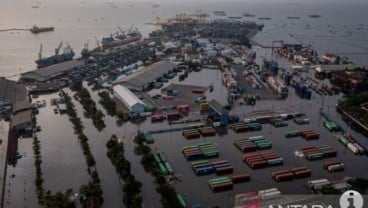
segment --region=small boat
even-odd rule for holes
[[[287,19],[300,19],[300,16],[288,16]]]
[[[311,18],[317,18],[322,17],[320,15],[316,14],[312,14],[308,16]]]
[[[256,15],[245,12],[243,13],[243,17],[255,17]]]
[[[257,19],[262,20],[271,20],[271,17],[260,17]]]
[[[214,11],[213,13],[217,16],[226,16],[226,12],[222,11]]]
[[[232,19],[242,19],[242,17],[240,16],[230,16],[227,18]]]

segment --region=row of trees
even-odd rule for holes
[[[100,97],[101,98],[99,102],[105,109],[107,113],[111,116],[115,116],[116,114],[116,105],[115,103],[110,96],[108,92],[104,91],[103,92],[99,92],[98,94]]]
[[[97,110],[96,105],[87,89],[83,87],[82,82],[78,80],[74,80],[70,86],[70,89],[77,92],[79,102],[81,103],[85,111],[84,114],[86,118],[88,118],[92,119],[94,125],[99,131],[103,130],[106,126],[103,119],[104,115],[101,110]]]
[[[342,100],[338,103],[338,108],[348,113],[353,117],[361,122],[365,125],[368,126],[368,115],[365,110],[362,109],[360,105],[364,103],[368,102],[368,92],[358,93],[360,94],[349,95],[347,96]]]
[[[124,202],[127,207],[140,208],[142,203],[142,197],[140,196],[142,183],[136,180],[134,175],[131,174],[131,166],[129,161],[125,159],[124,153],[124,149],[123,142],[117,139],[116,135],[112,135],[110,140],[108,141],[106,145],[108,149],[107,155],[111,161],[114,165],[117,171],[124,182],[123,190],[124,194]]]
[[[158,168],[156,163],[155,162],[153,154],[150,147],[144,144],[144,135],[140,133],[136,136],[135,141],[137,145],[135,149],[135,153],[139,155],[142,155],[141,163],[146,171],[151,173],[151,175],[155,177],[156,189],[157,192],[161,194],[161,201],[163,208],[182,207],[177,199],[177,194],[174,188],[168,184],[166,179],[161,173]]]
[[[85,206],[87,201],[91,198],[94,200],[97,199],[98,203],[102,203],[103,199],[102,194],[103,194],[102,190],[100,186],[100,180],[97,172],[95,168],[95,160],[91,152],[90,147],[88,142],[88,138],[83,132],[83,126],[81,120],[78,116],[74,105],[71,100],[71,97],[66,93],[62,91],[61,94],[66,104],[67,108],[67,113],[71,122],[73,123],[74,130],[78,137],[83,153],[85,157],[88,168],[88,172],[91,177],[92,181],[89,182],[88,185],[82,185],[80,189],[80,193],[84,196],[82,202]]]

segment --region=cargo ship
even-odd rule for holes
[[[288,16],[287,19],[300,19],[300,16]]]
[[[257,19],[262,20],[271,20],[271,17],[260,17]]]
[[[217,16],[226,16],[226,12],[222,11],[214,11],[213,13]]]
[[[42,49],[43,45],[41,43],[39,55],[39,59],[35,61],[37,64],[37,68],[40,68],[56,64],[58,63],[67,61],[72,60],[75,54],[72,48],[68,44],[67,46],[63,48],[63,53],[61,54],[59,54],[59,52],[61,48],[63,43],[61,41],[59,45],[55,50],[55,55],[49,57],[43,58],[42,57]]]
[[[38,33],[45,32],[54,31],[54,27],[39,27],[35,25],[29,30],[33,33]]]
[[[227,18],[232,19],[242,19],[242,17],[240,16],[230,16]]]
[[[256,15],[245,12],[243,13],[243,17],[255,17]]]
[[[308,16],[311,18],[318,18],[322,16],[316,14],[312,14]]]
[[[133,31],[131,31],[131,28],[127,34],[121,30],[121,34],[119,34],[114,37],[112,35],[109,37],[104,37],[101,42],[102,44],[102,49],[107,49],[119,46],[130,43],[136,41],[140,40],[141,38],[142,37],[140,32],[136,29]]]

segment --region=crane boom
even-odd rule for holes
[[[125,35],[125,31],[123,31],[119,25],[116,25],[119,30],[122,34],[123,35]]]
[[[61,40],[59,45],[55,50],[55,55],[58,55],[61,47],[63,43]]]
[[[41,42],[39,53],[39,59],[43,58],[42,57],[42,54],[43,44]]]

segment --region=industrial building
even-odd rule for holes
[[[18,84],[14,81],[8,80],[3,77],[0,77],[0,107],[2,106],[6,106],[13,105],[16,101],[25,99],[27,94],[25,86],[22,84]]]
[[[17,132],[31,131],[32,129],[32,110],[28,110],[24,111],[21,111],[16,114],[13,115],[11,119],[10,126],[11,129],[16,131]]]
[[[140,99],[132,92],[127,88],[121,85],[117,85],[113,87],[113,91],[114,97],[120,100],[128,109],[131,113],[141,113],[145,111],[145,103]]]
[[[77,60],[73,60],[69,61],[63,62],[57,64],[45,67],[32,71],[24,73],[21,76],[21,80],[34,81],[44,82],[58,77],[63,76],[69,72],[70,72],[81,67],[84,63],[83,61]]]
[[[150,88],[152,86],[153,86],[157,79],[161,77],[165,74],[173,70],[176,66],[177,65],[173,63],[168,61],[161,61],[152,64],[134,73],[122,78],[115,81],[114,84],[121,84],[132,90],[139,91],[143,91]]]

